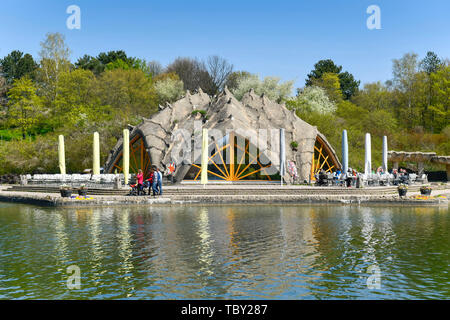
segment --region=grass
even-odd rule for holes
[[[21,130],[17,129],[0,129],[0,140],[5,141],[17,140],[21,140],[22,139],[22,135]]]

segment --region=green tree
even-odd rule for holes
[[[134,68],[144,68],[145,61],[127,56],[124,50],[119,50],[115,51],[103,52],[99,53],[97,57],[93,57],[89,55],[85,55],[77,60],[75,64],[76,67],[91,71],[95,74],[98,75],[106,70],[110,70],[118,68],[121,68],[126,70]]]
[[[121,59],[118,59],[114,61],[109,63],[105,66],[105,70],[112,70],[116,69],[129,70],[133,68],[134,67]]]
[[[328,73],[323,73],[321,77],[317,79],[313,79],[312,81],[314,86],[320,87],[324,89],[331,101],[335,103],[339,103],[342,99],[342,92],[340,86],[340,82],[338,74],[334,73],[330,73],[326,72]]]
[[[444,66],[444,64],[442,60],[438,57],[436,53],[429,51],[424,59],[420,61],[419,66],[421,70],[425,72],[429,75],[436,72]]]
[[[9,92],[8,115],[11,125],[19,127],[21,130],[23,139],[25,139],[26,135],[33,126],[37,124],[42,115],[42,102],[36,93],[36,88],[31,79],[27,77],[22,78],[14,81],[13,85]]]
[[[352,98],[352,102],[362,107],[367,110],[371,111],[380,110],[386,110],[392,113],[392,106],[395,102],[395,97],[393,93],[386,86],[379,82],[369,83],[365,84],[362,90],[358,91],[358,93]]]
[[[105,66],[109,63],[113,62],[120,59],[129,65],[132,65],[134,61],[134,58],[130,57],[128,57],[124,50],[119,50],[117,51],[110,51],[105,53],[105,52],[100,53],[97,57],[98,60]]]
[[[39,53],[41,58],[40,67],[38,70],[39,78],[43,94],[47,100],[47,104],[52,103],[56,96],[56,85],[61,73],[69,71],[71,66],[70,60],[70,51],[65,42],[65,37],[59,33],[48,33],[44,41],[41,42],[41,49]]]
[[[441,59],[433,52],[429,51],[424,59],[419,63],[419,67],[427,76],[427,102],[424,106],[422,113],[422,122],[424,127],[427,127],[428,110],[433,102],[433,79],[431,75],[441,69],[444,65]]]
[[[360,83],[360,81],[355,80],[354,76],[350,73],[346,71],[347,72],[343,72],[339,73],[340,86],[344,99],[348,100],[355,95],[358,91]]]
[[[37,65],[33,58],[30,54],[24,54],[18,50],[14,50],[9,54],[2,59],[0,59],[0,66],[2,70],[3,76],[5,77],[8,84],[12,84],[14,80],[18,79],[28,74],[31,78],[34,76],[33,74],[37,67]]]
[[[342,70],[342,66],[338,66],[330,59],[326,59],[328,60],[321,60],[317,62],[314,66],[314,68],[307,76],[306,82],[306,86],[310,86],[313,85],[313,80],[318,79],[320,79],[324,73],[334,73],[339,74]]]
[[[139,122],[142,117],[148,117],[157,110],[157,104],[158,100],[152,80],[142,71],[134,69],[129,70],[116,69],[103,72],[99,79],[98,84],[98,93],[101,100],[101,105],[112,106],[113,113],[118,126],[123,126],[129,123],[135,124]]]
[[[314,85],[314,81],[320,79],[326,73],[333,73],[338,75],[340,83],[340,88],[342,92],[344,99],[348,100],[357,93],[360,82],[355,80],[353,75],[347,72],[342,72],[342,67],[335,64],[330,58],[326,60],[321,60],[314,65],[314,69],[307,75],[306,86]]]
[[[433,83],[433,91],[436,97],[435,102],[430,107],[432,122],[434,127],[433,129],[439,132],[440,131],[447,127],[450,122],[450,113],[449,109],[450,103],[450,66],[447,66],[431,74],[431,78]]]
[[[89,55],[84,55],[83,57],[79,58],[75,64],[75,67],[83,69],[92,71],[94,74],[98,75],[102,72],[104,71],[105,67],[98,59],[93,57]]]
[[[410,128],[414,127],[415,119],[415,112],[413,103],[414,93],[414,86],[416,79],[416,74],[418,70],[418,55],[414,53],[408,53],[399,59],[393,59],[393,83],[397,92],[401,98],[400,103],[397,107],[397,116],[403,115],[405,124]]]
[[[96,79],[93,73],[89,70],[78,69],[65,72],[60,75],[57,85],[57,96],[53,104],[51,121],[54,123],[54,127],[66,127],[70,129],[76,128],[81,129],[87,125],[91,121],[95,121],[100,116],[105,118],[105,112],[100,107],[100,100],[97,95],[96,86]]]

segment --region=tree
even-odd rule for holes
[[[27,132],[36,124],[41,115],[40,113],[42,108],[41,99],[37,96],[35,87],[31,79],[27,77],[24,77],[14,81],[12,88],[9,92],[8,115],[11,125],[19,127],[21,130],[23,139],[25,139]]]
[[[319,87],[313,86],[307,86],[297,95],[296,99],[286,101],[286,105],[288,108],[292,108],[300,112],[300,114],[316,112],[322,114],[334,113],[336,110],[336,105],[329,98],[326,93],[324,89]]]
[[[358,92],[352,99],[351,101],[367,110],[371,111],[380,110],[386,110],[392,113],[392,107],[395,103],[395,98],[393,93],[389,90],[387,86],[378,81],[379,82],[369,83],[365,84],[362,90],[358,91]]]
[[[148,117],[157,111],[157,96],[151,79],[140,70],[133,69],[129,70],[117,69],[105,71],[101,75],[98,82],[98,95],[101,100],[100,105],[111,106],[113,115],[117,126],[123,126],[129,123],[135,124],[139,122],[142,117]]]
[[[41,49],[39,53],[41,59],[40,63],[39,76],[44,94],[47,100],[47,103],[51,103],[55,98],[56,93],[55,89],[60,74],[69,71],[71,65],[70,60],[70,51],[65,42],[65,37],[59,33],[47,33],[45,40],[41,42]]]
[[[347,72],[343,72],[339,73],[340,86],[342,93],[343,96],[345,100],[348,100],[355,95],[358,91],[360,83],[360,81],[355,80],[354,76],[350,73],[346,71]]]
[[[184,83],[184,89],[192,91],[196,90],[200,88],[205,92],[211,95],[215,94],[216,90],[216,87],[212,78],[206,69],[205,64],[196,59],[188,58],[182,58],[178,58],[167,67],[166,72],[168,73],[173,72],[177,74]]]
[[[418,55],[414,53],[406,53],[402,58],[398,59],[393,59],[393,83],[395,87],[403,98],[403,100],[407,107],[406,112],[401,112],[398,109],[398,113],[402,113],[406,115],[405,120],[410,128],[413,126],[414,121],[413,98],[414,94],[413,89],[416,78],[416,74],[418,69]]]
[[[181,98],[184,93],[184,85],[177,75],[172,73],[173,74],[166,74],[158,76],[155,80],[155,89],[159,99],[160,104],[167,102],[172,102],[177,100]]]
[[[93,72],[94,74],[98,75],[102,72],[103,72],[105,67],[98,59],[93,57],[89,55],[84,55],[83,57],[79,58],[75,64],[76,68],[80,68],[85,70],[89,70]]]
[[[138,69],[142,71],[149,77],[153,77],[153,75],[149,65],[145,59],[133,58],[134,60],[132,64],[131,63],[131,68],[136,69]]]
[[[151,60],[153,61],[148,62],[148,66],[149,70],[153,77],[157,76],[163,73],[163,68],[161,64],[157,61]]]
[[[232,73],[233,69],[233,65],[228,62],[227,60],[216,55],[208,57],[206,65],[208,72],[211,77],[214,84],[215,89],[215,93],[223,89],[228,76]]]
[[[19,51],[15,50],[2,59],[0,59],[0,65],[3,74],[8,84],[12,84],[14,80],[18,79],[26,75],[33,76],[33,72],[37,69],[37,65],[33,58],[30,54],[24,54]]]
[[[334,73],[338,74],[342,71],[342,66],[338,66],[330,59],[326,59],[328,60],[321,60],[314,65],[314,69],[307,75],[306,84],[306,86],[309,86],[314,85],[312,80],[319,79],[320,79],[324,73]]]
[[[228,75],[225,85],[231,91],[233,91],[237,89],[240,79],[246,78],[251,76],[251,73],[250,73],[246,71],[235,71],[237,72],[233,72]]]
[[[426,117],[433,100],[433,79],[431,75],[436,72],[444,66],[443,62],[438,57],[434,52],[429,51],[424,59],[419,63],[419,69],[426,73],[427,77],[428,86],[427,95],[427,102],[424,107],[422,112],[423,126],[426,127],[427,125],[427,121]]]
[[[78,68],[80,68],[94,72],[97,76],[109,68],[109,70],[116,68],[122,68],[129,69],[134,68],[138,69],[143,68],[143,61],[145,65],[145,61],[130,57],[129,58],[123,49],[118,51],[100,52],[96,58],[85,54],[82,58],[79,58],[75,65]]]
[[[232,91],[233,95],[239,100],[243,99],[244,94],[248,92],[252,88],[256,94],[260,95],[265,94],[270,100],[275,101],[280,103],[291,95],[293,87],[293,81],[287,81],[283,83],[280,83],[280,78],[276,77],[265,77],[262,82],[258,75],[249,75],[251,76],[240,78],[238,81],[237,88]]]
[[[347,72],[342,72],[342,67],[335,64],[330,58],[326,60],[321,60],[314,65],[314,69],[307,75],[306,86],[314,85],[314,81],[322,78],[323,74],[328,73],[333,73],[338,75],[340,83],[340,88],[342,92],[344,99],[348,100],[357,92],[360,82],[355,80],[353,75]]]
[[[381,109],[368,113],[366,113],[365,117],[363,117],[361,122],[362,126],[366,132],[371,132],[372,136],[381,137],[385,135],[387,136],[396,131],[397,126],[397,122],[395,118],[392,114],[385,110],[379,110]]]
[[[408,92],[412,87],[418,68],[418,55],[414,53],[406,53],[402,58],[398,59],[393,59],[393,80],[394,84],[397,88],[403,92]]]
[[[435,127],[434,130],[440,131],[444,129],[449,124],[450,120],[450,112],[449,108],[450,104],[450,66],[447,66],[431,74],[431,78],[433,83],[433,90],[435,93],[436,98],[434,103],[429,108],[432,114],[432,122]]]
[[[0,69],[0,107],[6,105],[7,99],[7,91],[9,90],[6,79],[1,74],[1,66]],[[2,108],[0,108],[1,111],[0,112],[3,112]]]
[[[134,67],[121,59],[118,59],[114,61],[109,63],[105,66],[105,70],[112,70],[116,69],[129,70],[133,68]]]
[[[342,94],[338,75],[335,73],[328,73],[329,72],[322,74],[322,75],[319,79],[315,79],[315,78],[312,80],[313,84],[318,87],[323,88],[330,99],[332,101],[335,103],[339,103],[342,99]]]
[[[424,59],[420,61],[419,66],[421,70],[425,72],[429,75],[437,71],[444,66],[443,62],[434,52],[430,51],[429,51]]]
[[[90,70],[76,69],[75,70],[62,73],[57,84],[57,97],[53,104],[51,120],[56,128],[65,126],[72,129],[77,126],[80,130],[88,121],[94,121],[100,116],[105,118],[105,113],[100,110],[99,101],[96,90],[96,78]]]
[[[128,57],[124,50],[119,50],[117,51],[110,51],[105,53],[105,52],[100,53],[97,57],[98,60],[105,66],[109,63],[113,62],[120,59],[130,65],[132,65],[134,61],[134,58],[130,57]]]

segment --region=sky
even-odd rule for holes
[[[427,51],[434,51],[441,57],[450,58],[450,0],[314,0],[281,0],[277,1],[255,0],[230,0],[224,1],[206,0],[131,0],[125,1],[107,0],[0,0],[0,58],[15,50],[31,53],[37,60],[41,42],[47,32],[59,32],[65,35],[67,44],[72,51],[71,57],[72,63],[85,54],[95,56],[99,53],[111,50],[124,50],[128,55],[148,60],[157,60],[165,66],[178,57],[186,56],[204,59],[210,55],[220,55],[233,64],[235,70],[244,70],[264,76],[279,76],[283,81],[295,80],[295,87],[303,87],[306,77],[316,62],[322,59],[331,59],[364,83],[392,79],[392,59],[399,58],[405,53],[416,52],[422,59]],[[67,29],[66,22],[70,15],[65,12],[70,5],[78,5],[81,11],[81,29]],[[371,15],[366,12],[369,5],[377,5],[380,9],[381,29],[368,30],[366,22]]]

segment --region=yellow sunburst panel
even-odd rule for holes
[[[336,168],[336,164],[332,163],[330,158],[331,158],[324,145],[321,141],[317,140],[316,139],[316,143],[314,147],[314,151],[312,160],[311,171],[311,180],[315,180],[315,179],[314,175],[321,171],[322,169],[326,172],[332,172],[332,170]]]
[[[139,169],[143,169],[144,177],[146,178],[148,177],[148,173],[151,166],[151,162],[148,153],[145,148],[144,141],[140,135],[136,135],[130,142],[130,173],[137,173]],[[113,169],[117,169],[118,173],[123,172],[122,163],[123,152],[117,158],[117,159],[113,166]]]
[[[247,139],[245,149],[235,143],[233,133],[230,137],[231,144],[229,143],[219,148],[217,142],[215,145],[215,153],[208,158],[208,166],[211,165],[218,170],[218,172],[214,172],[208,169],[208,173],[216,177],[226,181],[238,181],[258,172],[265,172],[268,179],[271,180],[271,177],[267,173],[266,169],[270,167],[271,164],[264,166],[261,163],[258,159],[261,155],[260,151],[255,155],[251,155],[249,152],[249,142]],[[223,151],[230,152],[230,164],[226,164],[222,155]],[[252,164],[255,159],[259,167],[253,171],[246,172]],[[199,169],[195,176],[194,181],[199,178],[201,171],[201,166],[194,164],[191,165]],[[239,149],[243,152],[239,160],[235,162],[235,157],[237,149]],[[220,162],[216,163],[213,158],[218,154]],[[249,160],[247,165],[245,162],[247,156]]]

